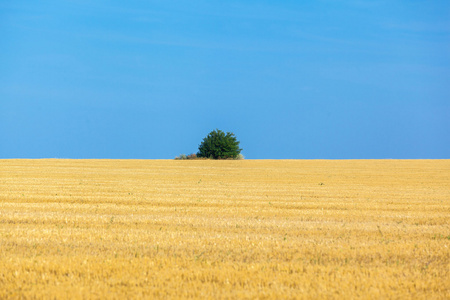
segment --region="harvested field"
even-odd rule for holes
[[[105,160],[56,160],[0,160],[0,299],[61,298],[83,299],[168,298],[273,298],[333,298],[450,299],[450,160],[245,160],[241,161]]]

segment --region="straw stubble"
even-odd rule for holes
[[[245,160],[241,161],[101,160],[0,160],[0,298],[222,298],[413,298],[450,299],[450,160]]]

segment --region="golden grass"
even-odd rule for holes
[[[0,299],[31,298],[70,298],[74,299],[107,298],[115,299],[136,298],[300,298],[349,298],[450,299],[450,160],[354,160],[342,161],[312,160],[176,161],[166,160],[0,160]]]

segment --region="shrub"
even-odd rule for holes
[[[194,153],[193,153],[189,155],[188,154],[187,159],[196,159],[197,157],[198,156]]]
[[[197,159],[197,155],[194,153],[187,155],[186,154],[182,154],[179,156],[175,157],[175,160],[182,160]]]
[[[199,146],[199,150],[196,157],[202,158],[223,159],[230,159],[228,158],[237,159],[242,149],[239,148],[239,142],[233,133],[227,132],[226,135],[223,131],[216,129],[208,134],[203,140]]]

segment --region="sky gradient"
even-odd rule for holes
[[[244,156],[249,159],[315,159],[450,158],[450,1],[376,1],[345,0],[341,1],[136,1],[0,1],[0,154],[0,158],[107,158],[170,159],[180,154],[196,152],[201,140],[214,128],[234,132],[240,141]]]

